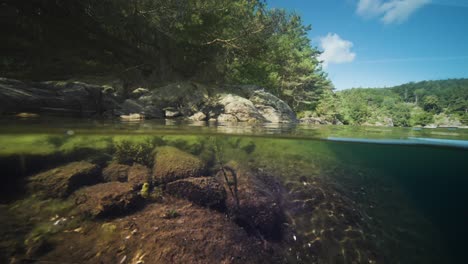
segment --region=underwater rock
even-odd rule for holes
[[[182,151],[176,148],[168,146],[156,148],[157,152],[155,156],[155,159],[153,171],[153,179],[156,184],[162,184],[174,181],[181,179],[192,177],[197,177],[202,176],[205,169],[205,167],[203,163],[200,159],[193,155]]]
[[[75,198],[75,202],[78,206],[79,210],[85,214],[94,217],[112,217],[126,214],[136,209],[141,205],[142,199],[134,190],[130,184],[117,182],[109,182],[83,188],[76,193]]]
[[[128,172],[128,183],[132,186],[134,190],[141,189],[144,183],[150,182],[151,174],[151,172],[149,168],[143,165],[135,163],[133,166],[131,166]]]
[[[225,182],[224,186],[226,190],[227,194],[226,206],[229,213],[239,225],[243,227],[248,232],[254,234],[260,234],[267,239],[278,240],[282,239],[283,224],[286,223],[286,216],[280,202],[282,194],[272,186],[278,185],[272,177],[261,178],[257,175],[233,163],[225,166],[223,171],[218,172],[217,178]],[[237,182],[237,200],[235,192],[236,180]],[[230,181],[226,184],[226,177]]]
[[[49,198],[62,198],[66,197],[79,188],[86,185],[90,185],[99,182],[100,178],[98,165],[83,161],[79,162],[73,162],[63,166],[43,172],[28,179],[28,189],[32,192],[37,192],[42,196]]]
[[[226,192],[224,188],[216,178],[210,177],[200,177],[198,178],[190,178],[178,180],[167,184],[166,187],[166,191],[170,194],[185,198],[199,205],[221,210],[225,209]]]
[[[126,182],[128,177],[128,173],[130,168],[130,166],[122,164],[116,163],[112,163],[106,167],[102,172],[102,174],[104,181],[109,182],[117,181],[120,182]]]

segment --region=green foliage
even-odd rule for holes
[[[278,9],[269,9],[264,0],[129,0],[99,1],[93,0],[71,1],[58,0],[54,1],[36,1],[25,3],[21,1],[10,1],[2,7],[18,15],[18,19],[11,20],[4,35],[8,41],[1,42],[5,50],[30,50],[30,53],[15,52],[3,59],[0,68],[10,77],[29,74],[39,78],[67,78],[71,76],[110,73],[124,79],[125,86],[150,85],[182,78],[207,82],[221,82],[260,85],[287,101],[296,110],[314,110],[322,92],[333,88],[317,58],[320,52],[311,45],[308,35],[311,27],[304,24],[299,15]]]
[[[411,115],[410,124],[412,126],[424,126],[432,123],[433,121],[433,115],[430,113],[426,112],[419,108],[415,109],[417,110],[412,111]]]
[[[331,96],[331,92],[326,92],[322,95],[319,103],[315,111],[316,115],[325,120],[330,121],[330,116],[339,120],[344,123],[353,125],[382,123],[382,120],[391,118],[394,126],[422,126],[433,124],[435,120],[437,124],[446,125],[461,123],[462,124],[468,124],[468,79],[460,79],[456,80],[428,81],[417,83],[411,83],[389,88],[374,89],[370,88],[351,89],[337,92],[335,96]],[[433,117],[438,114],[445,114],[436,120]]]
[[[433,95],[427,95],[429,96],[425,96],[423,100],[423,109],[428,112],[440,112],[441,109],[439,105],[439,101],[437,96]]]
[[[325,91],[321,96],[315,112],[326,121],[333,123],[336,123],[337,120],[343,119],[341,115],[340,110],[341,105],[335,94],[331,91]]]
[[[152,167],[153,162],[153,151],[156,146],[160,144],[160,140],[158,137],[134,136],[129,137],[114,137],[114,160],[119,163],[132,165],[133,163],[137,163]]]

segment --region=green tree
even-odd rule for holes
[[[424,110],[430,112],[439,113],[441,109],[441,106],[440,108],[438,97],[434,95],[428,95],[424,97],[422,105]]]

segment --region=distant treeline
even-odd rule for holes
[[[310,26],[304,25],[299,15],[278,9],[270,9],[264,0],[44,0],[7,0],[0,3],[0,20],[2,27],[0,70],[2,77],[39,80],[63,79],[87,75],[112,75],[122,79],[130,89],[140,85],[149,86],[171,81],[184,80],[218,83],[253,84],[260,85],[284,99],[297,111],[315,108],[319,98],[324,91],[331,91],[332,87],[317,58],[320,52],[312,46],[307,36]]]
[[[357,88],[340,91],[336,93],[328,92],[323,94],[315,112],[317,116],[331,122],[337,120],[345,124],[358,125],[366,124],[370,125],[392,123],[396,126],[416,126],[437,125],[450,126],[459,123],[468,125],[468,79],[449,79],[447,80],[413,82],[389,88]]]

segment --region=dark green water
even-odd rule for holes
[[[296,263],[461,263],[465,261],[464,250],[468,233],[466,227],[468,216],[468,131],[449,129],[418,129],[298,126],[249,126],[245,125],[229,126],[202,124],[179,124],[154,122],[128,123],[53,119],[48,121],[38,120],[5,120],[0,122],[1,206],[0,224],[1,228],[0,262],[26,259],[30,239],[40,227],[50,225],[50,217],[66,215],[75,208],[68,200],[42,200],[25,186],[27,179],[38,173],[74,161],[86,160],[104,167],[112,161],[139,162],[151,167],[152,149],[168,145],[198,157],[214,169],[219,159],[223,162],[235,161],[279,179],[289,194],[294,194],[293,186],[319,183],[318,189],[325,190],[325,200],[314,208],[296,213],[284,203],[295,229],[294,242],[279,244],[292,248]],[[59,261],[57,254],[52,247],[42,255],[33,256],[35,260]],[[78,228],[91,220],[82,220],[63,229],[43,234],[55,239],[67,228]],[[354,222],[345,217],[348,211],[359,211],[361,217]],[[358,239],[351,238],[349,230],[361,228],[362,237]],[[151,150],[130,151],[128,146],[150,146]],[[319,249],[310,249],[318,239]],[[37,211],[27,208],[42,208]],[[324,230],[331,230],[330,236]]]

